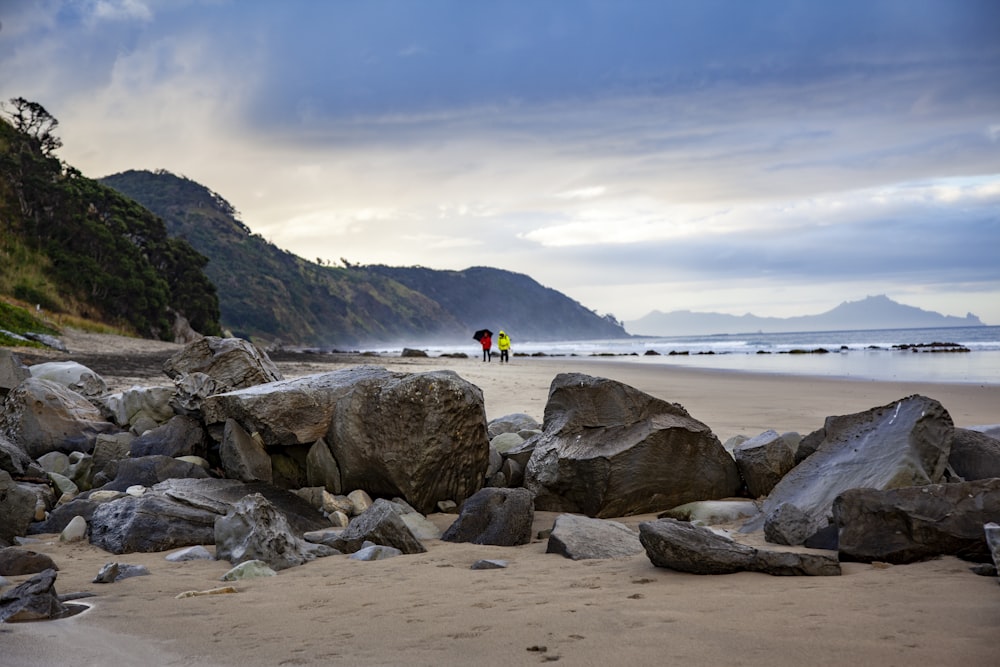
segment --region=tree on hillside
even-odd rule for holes
[[[58,120],[51,115],[42,105],[36,102],[29,101],[22,97],[9,99],[12,110],[3,105],[3,109],[16,130],[33,138],[39,143],[40,152],[47,157],[63,145],[61,139],[53,134],[54,130],[58,127]]]

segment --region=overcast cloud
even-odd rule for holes
[[[233,203],[251,230],[306,259],[461,269],[482,264],[525,273],[600,312],[634,320],[652,310],[684,309],[781,316],[821,313],[843,301],[883,293],[906,304],[1000,324],[1000,3],[989,0],[682,2],[586,0],[504,2],[133,0],[9,0],[0,7],[0,97],[38,101],[60,121],[61,158],[94,178],[129,169],[166,169],[201,182]]]

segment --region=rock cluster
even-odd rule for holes
[[[541,424],[521,413],[486,422],[482,391],[452,372],[397,373],[373,365],[285,380],[264,352],[242,340],[205,338],[193,341],[164,365],[174,386],[138,387],[109,395],[100,376],[77,364],[24,366],[9,351],[0,356],[0,550],[27,533],[60,532],[66,540],[85,539],[113,554],[215,545],[215,556],[240,567],[231,577],[257,576],[337,553],[367,560],[422,552],[427,539],[509,546],[529,544],[535,510],[561,512],[548,536],[548,551],[571,559],[626,558],[644,551],[653,565],[702,574],[747,570],[779,575],[838,575],[840,560],[907,562],[947,554],[985,563],[995,558],[997,537],[984,527],[1000,519],[1000,442],[985,431],[956,429],[944,407],[930,397],[912,396],[856,414],[828,417],[821,428],[805,437],[772,431],[723,443],[682,407],[611,380],[571,372],[554,377]],[[25,554],[0,552],[0,568],[23,574],[56,569]],[[455,507],[459,515],[442,535],[423,515]],[[634,530],[609,518],[659,512]],[[51,588],[44,577],[30,587],[32,597]],[[747,544],[746,534],[757,534],[776,547]]]

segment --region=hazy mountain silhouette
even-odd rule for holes
[[[865,297],[862,301],[845,302],[822,314],[783,318],[771,317],[759,317],[749,313],[741,316],[718,313],[683,310],[667,312],[653,311],[641,318],[625,322],[625,328],[630,334],[655,336],[678,335],[696,335],[755,332],[772,333],[808,331],[828,331],[874,329],[986,326],[979,318],[971,313],[963,317],[949,316],[898,303],[883,295]]]

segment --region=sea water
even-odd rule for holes
[[[699,336],[633,337],[622,339],[567,341],[519,341],[512,330],[512,355],[532,355],[589,357],[643,364],[751,372],[839,377],[856,379],[913,382],[1000,384],[1000,327],[996,326],[777,333],[722,334]],[[436,349],[425,348],[432,355],[462,351],[478,356],[477,344],[473,341],[471,346],[447,346]],[[968,351],[929,351],[943,348],[915,347],[900,349],[894,346],[925,346],[934,343],[945,343]]]

